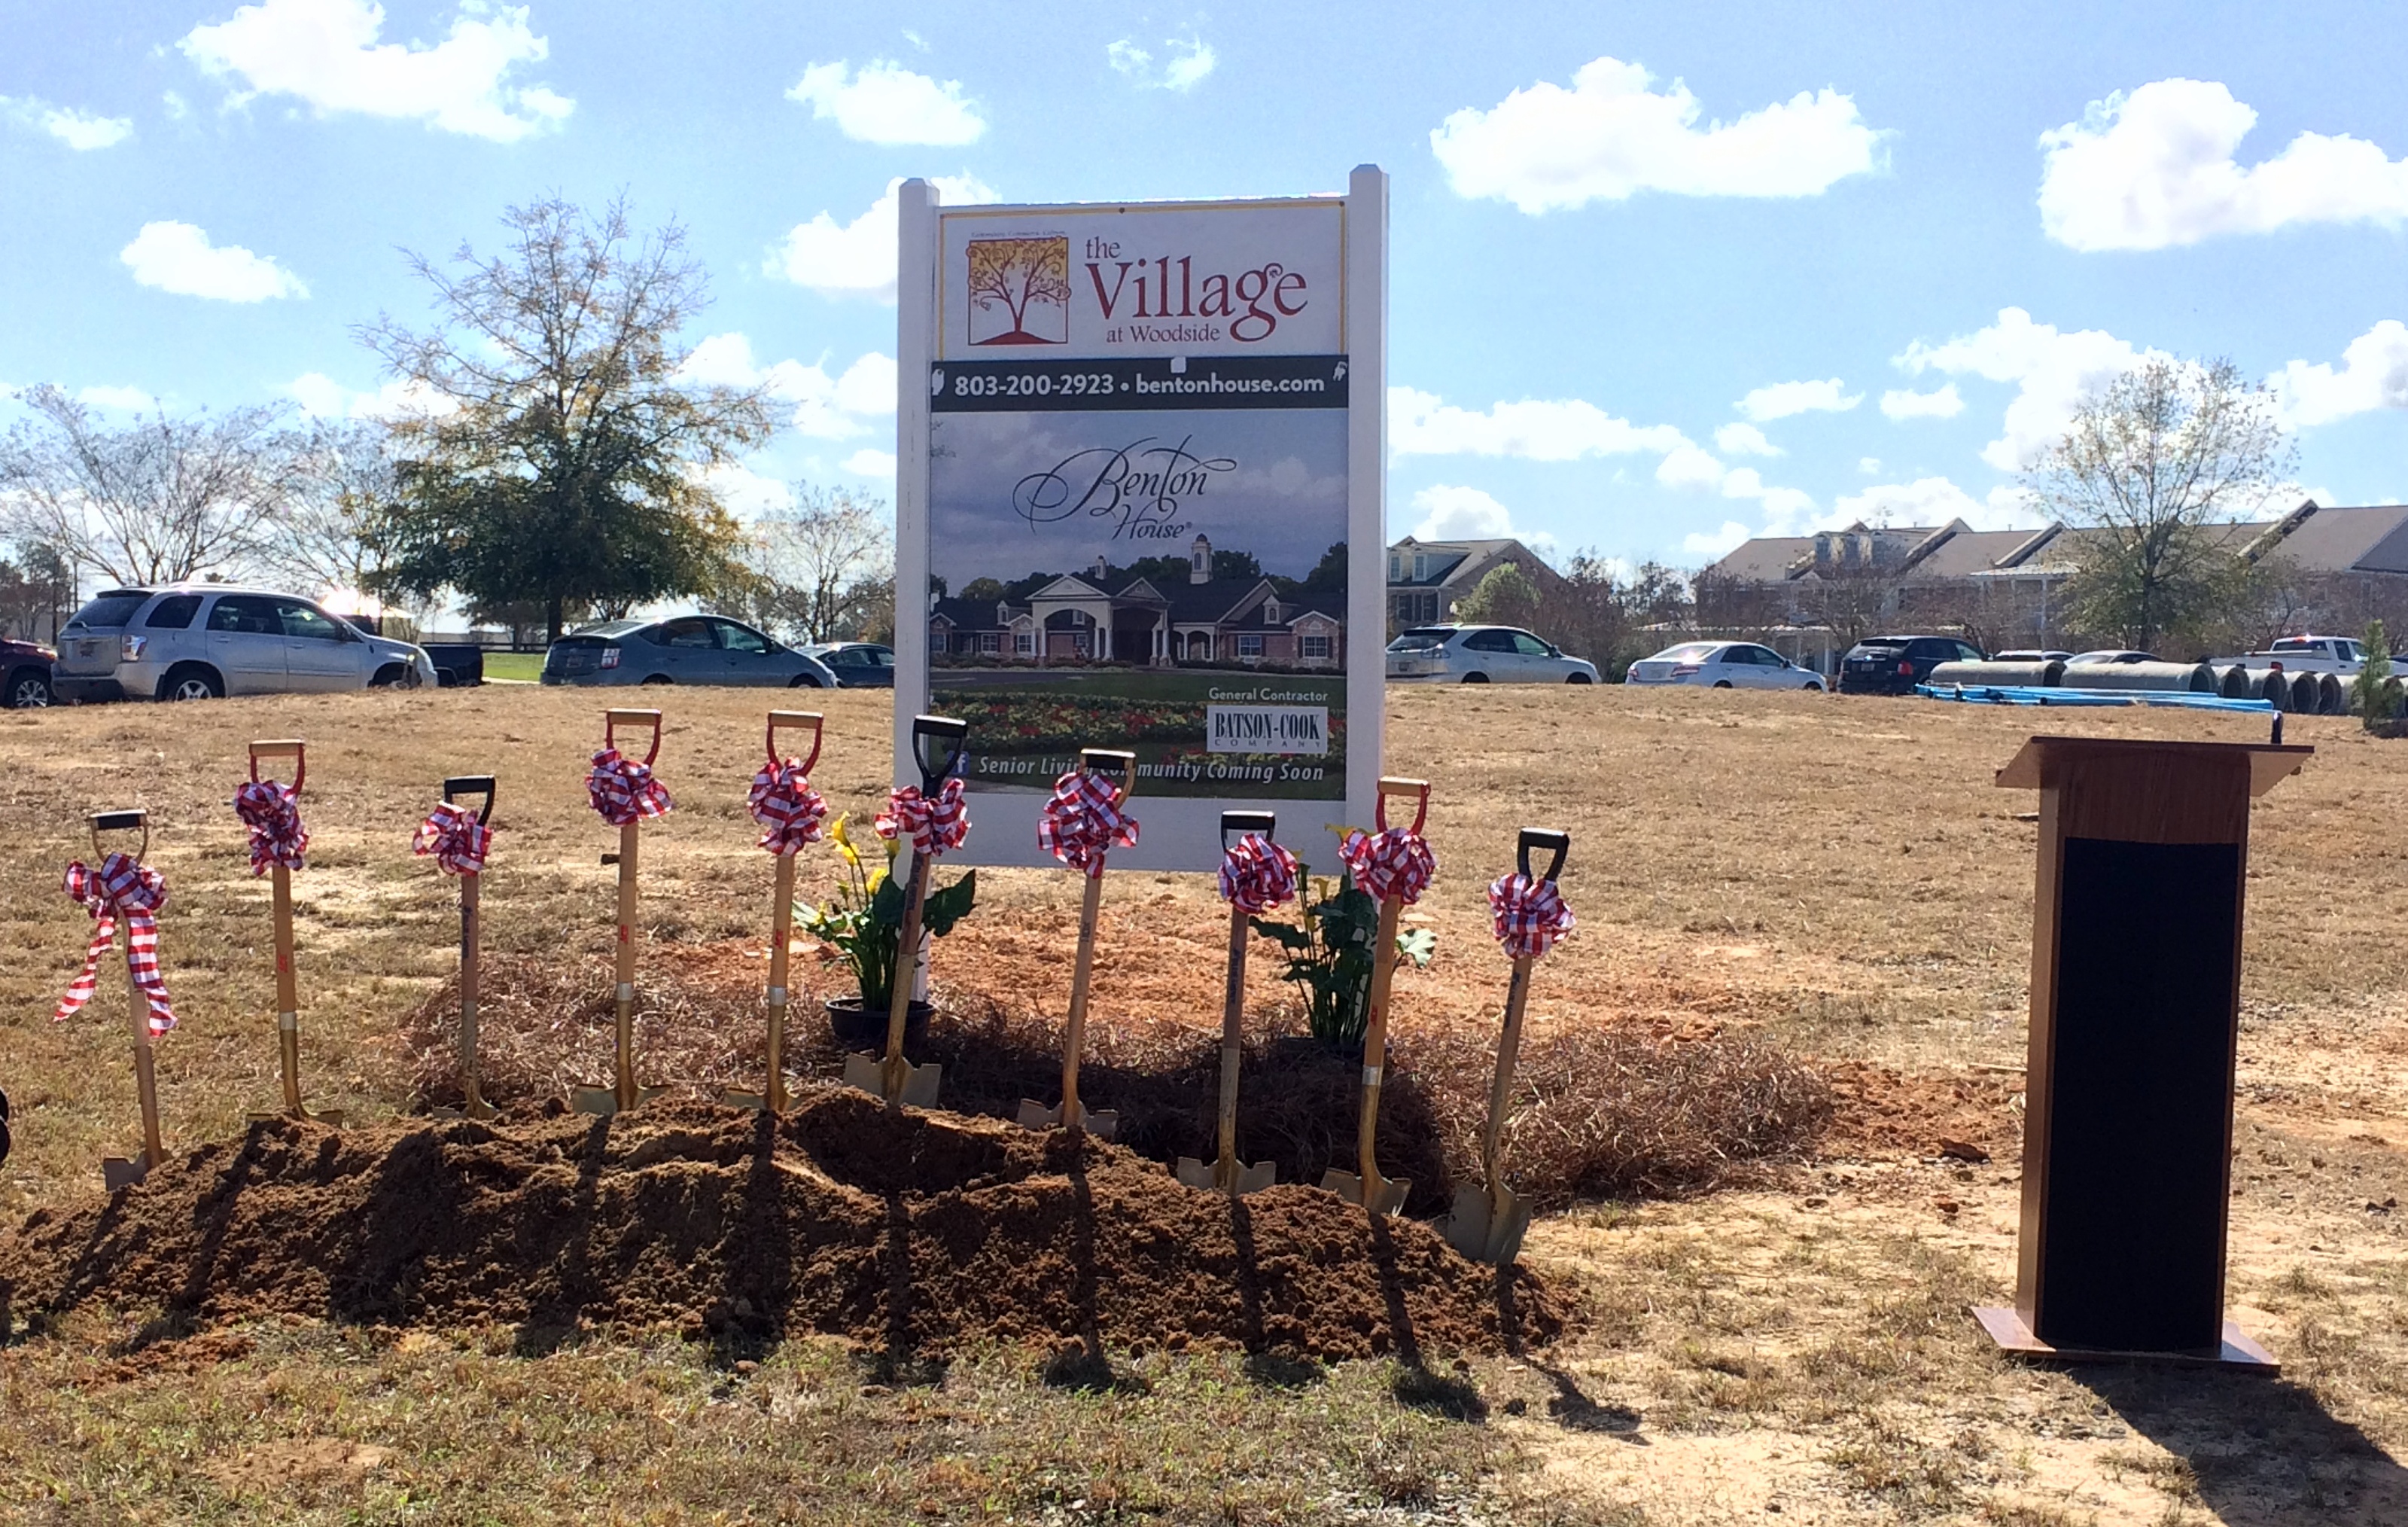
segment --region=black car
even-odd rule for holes
[[[1842,694],[1911,695],[1917,684],[1927,681],[1933,668],[1944,662],[1986,660],[1979,648],[1957,638],[1933,635],[1867,637],[1845,654],[1838,681]]]
[[[834,672],[840,687],[893,687],[895,683],[894,653],[884,644],[866,642],[836,642],[808,646],[802,650],[821,660]]]
[[[0,638],[0,708],[15,709],[46,707],[53,703],[52,667],[57,657],[54,651],[32,642]]]

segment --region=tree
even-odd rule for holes
[[[2082,542],[2083,567],[2067,583],[2072,627],[2120,636],[2127,645],[2146,649],[2169,634],[2195,629],[2233,597],[2242,565],[2207,527],[2256,509],[2291,467],[2293,454],[2269,393],[2245,382],[2230,361],[2190,363],[2159,356],[2119,377],[2083,404],[2067,432],[2026,475],[2026,483],[2061,519],[2091,530]]]
[[[294,453],[281,406],[251,407],[217,415],[169,416],[162,410],[122,428],[110,425],[54,386],[41,385],[21,395],[31,414],[0,439],[0,524],[14,540],[49,546],[76,569],[89,569],[120,584],[157,584],[238,568],[275,540]]]
[[[736,590],[740,608],[768,628],[807,641],[833,641],[845,617],[847,591],[866,581],[891,580],[893,555],[890,517],[883,501],[855,497],[848,489],[827,490],[797,484],[793,509],[755,523],[743,557],[745,576]]]
[[[983,344],[1033,344],[1046,341],[1026,329],[1027,310],[1035,302],[1045,301],[1066,309],[1071,294],[1068,277],[1067,241],[1054,238],[972,239],[968,246],[968,298],[972,305],[985,310],[1000,304],[1010,318],[1010,331],[977,342]]]
[[[2352,685],[2353,707],[2370,727],[2393,718],[2400,705],[2400,684],[2393,679],[2388,635],[2382,620],[2370,621],[2361,636],[2362,666]]]
[[[1257,579],[1263,576],[1263,570],[1255,555],[1250,552],[1216,549],[1211,554],[1211,574],[1214,581],[1250,579]]]
[[[481,260],[464,243],[447,270],[414,253],[409,266],[432,288],[439,323],[423,333],[382,315],[357,335],[423,402],[395,422],[399,499],[371,527],[380,591],[429,596],[450,587],[478,606],[539,600],[552,637],[579,601],[611,610],[677,594],[702,594],[725,584],[740,532],[711,487],[709,471],[768,439],[772,427],[766,388],[698,384],[681,374],[690,352],[679,333],[709,301],[699,267],[684,255],[684,231],[673,223],[638,239],[621,199],[595,217],[556,197],[507,211],[508,251]]]
[[[982,603],[992,603],[1003,600],[1007,595],[1006,584],[992,577],[981,577],[967,583],[958,597],[963,599]]]
[[[1303,581],[1303,586],[1310,591],[1344,593],[1348,587],[1348,562],[1346,543],[1341,541],[1331,545]]]
[[[374,422],[324,423],[310,431],[294,452],[275,536],[255,554],[258,566],[279,580],[311,590],[366,591],[378,579],[382,562],[370,538],[375,527],[399,502],[399,483],[387,427]]]
[[[0,634],[38,641],[53,641],[74,602],[74,579],[65,558],[50,546],[36,542],[23,548],[16,560],[0,560]]]
[[[1615,564],[1588,549],[1574,554],[1563,568],[1560,580],[1541,595],[1532,630],[1570,653],[1596,663],[1609,682],[1618,681],[1630,663],[1665,644],[1647,627],[1679,621],[1684,613],[1680,575],[1654,562],[1641,565],[1627,579],[1618,576]]]
[[[1538,590],[1526,573],[1514,563],[1505,562],[1489,570],[1467,596],[1455,602],[1455,617],[1462,622],[1528,627],[1536,621],[1541,604]]]

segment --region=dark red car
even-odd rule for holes
[[[0,708],[16,709],[47,707],[52,703],[51,670],[57,655],[53,650],[27,641],[0,638]]]

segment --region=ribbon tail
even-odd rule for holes
[[[103,915],[96,919],[94,933],[88,946],[85,963],[80,972],[73,979],[53,1014],[53,1022],[64,1021],[76,1014],[86,1004],[95,990],[99,965],[114,939],[115,928],[113,917]]]

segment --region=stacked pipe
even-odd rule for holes
[[[2221,681],[2210,665],[2161,662],[2066,665],[2060,682],[2062,687],[2082,689],[2181,691],[2220,694]]]
[[[1937,665],[1926,682],[1938,685],[2009,685],[2055,687],[2060,684],[2067,665],[2061,660],[2051,659],[2044,662],[1956,661]]]

